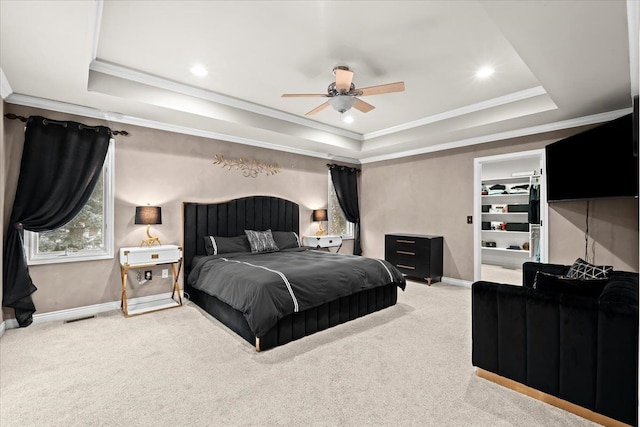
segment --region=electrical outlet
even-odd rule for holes
[[[168,273],[168,269],[162,269],[162,278],[167,278],[169,277]]]
[[[152,280],[152,271],[150,270],[146,270],[148,271],[145,271],[144,276],[145,274],[145,280]]]
[[[467,216],[467,224],[472,224],[473,222],[473,217],[471,216]]]

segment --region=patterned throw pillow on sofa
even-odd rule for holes
[[[567,273],[567,277],[577,279],[585,280],[604,279],[608,278],[610,273],[613,269],[613,266],[599,266],[591,264],[579,257],[572,265]]]

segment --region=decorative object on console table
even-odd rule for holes
[[[174,245],[162,245],[154,247],[124,247],[120,249],[120,259],[122,284],[121,307],[126,317],[164,309],[182,306],[182,299],[180,293],[178,280],[182,264],[183,256],[181,247]],[[127,295],[127,285],[128,271],[133,268],[138,269],[158,266],[165,264],[171,264],[173,275],[173,284],[171,297],[163,300],[137,304],[133,307],[129,307]],[[175,298],[177,294],[177,301]]]
[[[135,224],[147,224],[147,239],[143,239],[140,246],[151,246],[156,243],[161,246],[160,238],[151,236],[150,231],[150,225],[162,224],[161,208],[156,206],[136,206]]]
[[[328,252],[330,247],[337,247],[336,253],[337,251],[338,253],[342,245],[342,236],[336,235],[325,235],[321,236],[303,236],[303,245],[306,246],[313,247],[317,249],[326,249]]]
[[[394,265],[404,274],[409,277],[421,278],[427,281],[428,285],[431,285],[432,281],[440,281],[443,273],[443,237],[439,236],[408,234],[385,234],[385,259]]]
[[[322,221],[327,221],[328,219],[327,213],[327,209],[317,209],[313,211],[313,221],[314,221],[318,222],[319,228],[319,229],[316,233],[317,236],[327,235],[327,231],[326,230],[322,228]]]

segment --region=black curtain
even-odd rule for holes
[[[353,255],[362,255],[360,237],[360,217],[358,201],[357,178],[358,169],[333,164],[329,164],[332,182],[335,189],[338,201],[343,211],[345,216],[348,221],[354,223],[354,244]]]
[[[89,127],[79,123],[54,121],[38,116],[32,116],[27,120],[24,146],[16,195],[6,235],[3,256],[3,306],[14,308],[19,327],[30,326],[35,308],[31,296],[37,289],[30,278],[24,249],[24,230],[38,232],[49,231],[60,227],[72,220],[87,202],[99,178],[108,149],[111,132],[109,128],[101,126]]]

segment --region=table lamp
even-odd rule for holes
[[[322,236],[328,234],[326,230],[322,228],[322,221],[327,221],[328,219],[327,214],[327,210],[325,209],[315,209],[317,210],[313,210],[313,221],[317,221],[319,225],[319,229],[316,233],[317,236]]]
[[[150,225],[162,224],[161,211],[161,207],[153,206],[138,206],[136,209],[135,220],[135,224],[147,224],[147,239],[142,240],[140,246],[151,246],[156,243],[161,246],[160,238],[151,236],[150,231]]]

